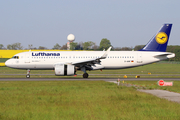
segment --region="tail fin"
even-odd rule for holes
[[[153,51],[166,52],[166,50],[168,42],[170,35],[172,24],[164,24],[160,29],[151,40],[147,43],[145,47],[138,51]]]

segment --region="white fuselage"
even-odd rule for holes
[[[12,58],[5,62],[6,66],[13,68],[22,69],[54,69],[55,64],[60,63],[66,64],[70,64],[76,62],[85,61],[91,59],[99,58],[103,55],[105,51],[41,51],[35,52],[29,51],[31,52],[25,52],[17,54],[18,58]],[[127,68],[144,65],[147,64],[160,61],[165,59],[174,57],[175,55],[174,53],[164,52],[159,52],[139,51],[110,51],[105,59],[101,59],[101,60],[100,64],[96,64],[92,66],[93,70],[100,69],[120,69]]]

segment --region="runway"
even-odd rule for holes
[[[116,81],[119,79],[117,78],[86,78],[88,79],[80,78],[0,78],[0,81]],[[120,81],[158,81],[162,79],[159,78],[120,78]],[[180,78],[164,78],[161,80],[170,81],[180,81]]]

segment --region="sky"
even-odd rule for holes
[[[62,46],[67,43],[67,36],[70,34],[74,34],[76,38],[74,42],[83,42],[92,41],[96,43],[96,46],[100,44],[101,39],[106,38],[110,41],[113,47],[134,47],[137,45],[145,45],[154,35],[160,28],[162,24],[167,23],[172,23],[173,25],[168,45],[180,45],[180,39],[178,35],[180,34],[180,0],[112,0],[77,0],[79,1],[71,0],[0,0],[0,44],[3,44],[6,48],[8,44],[18,43],[17,42],[21,43],[24,48],[28,48],[28,45],[31,44],[35,47],[43,46],[51,49],[57,43]]]

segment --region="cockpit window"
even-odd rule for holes
[[[19,59],[19,56],[14,56],[11,58],[15,59]]]

